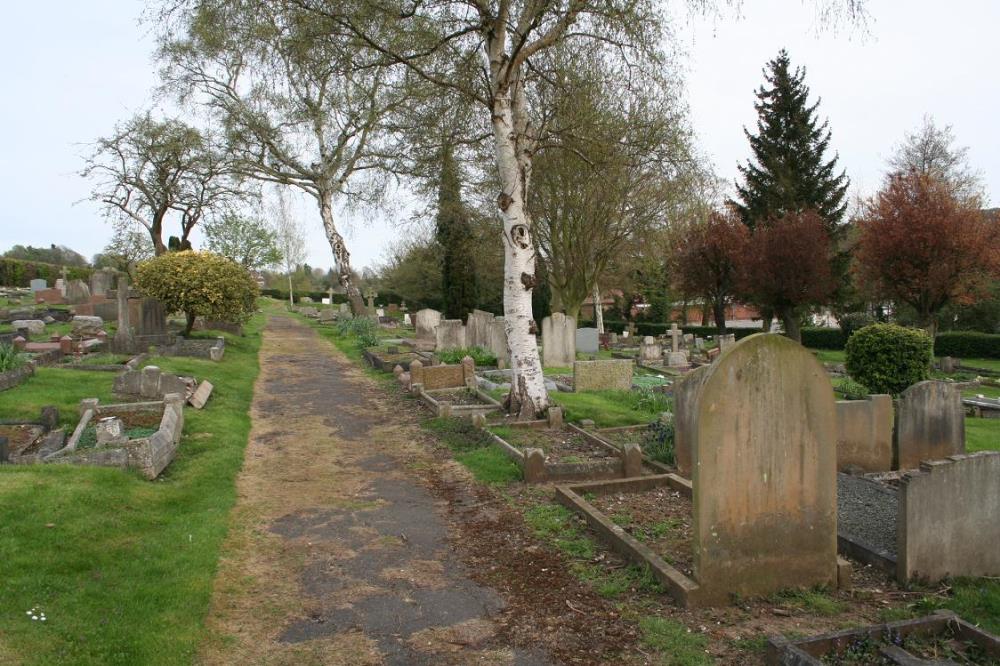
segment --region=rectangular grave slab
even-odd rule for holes
[[[595,361],[574,361],[573,366],[573,387],[576,392],[581,392],[607,390],[630,390],[632,385],[634,364],[631,360],[597,360]]]
[[[576,330],[576,351],[579,353],[590,354],[594,354],[598,353],[600,346],[600,341],[598,332],[596,328],[585,327]]]
[[[866,400],[836,401],[837,427],[837,466],[840,471],[878,472],[892,470],[893,454],[892,440],[893,426],[893,405],[891,395],[870,395]]]
[[[203,409],[207,402],[214,388],[210,381],[204,380],[199,383],[198,387],[188,400],[188,404],[189,404],[196,409]]]
[[[962,405],[961,392],[952,384],[939,381],[924,381],[907,388],[900,396],[896,409],[894,445],[896,457],[896,469],[916,469],[923,460],[939,459],[965,452],[965,413]]]
[[[569,367],[576,359],[576,334],[576,320],[572,317],[567,317],[564,313],[556,312],[542,320],[542,361],[544,367]]]

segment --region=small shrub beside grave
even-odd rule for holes
[[[928,379],[933,356],[933,341],[925,332],[892,324],[873,324],[854,333],[846,345],[846,369],[851,378],[866,387],[870,393],[898,395],[909,386]]]
[[[477,367],[486,366],[497,366],[497,356],[490,351],[479,347],[471,347],[465,348],[451,349],[435,353],[441,363],[448,364],[453,364],[460,363],[465,356],[471,357],[474,361]]]

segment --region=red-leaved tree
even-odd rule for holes
[[[715,322],[720,334],[726,332],[725,307],[735,294],[739,276],[739,264],[746,253],[750,236],[749,229],[731,209],[720,212],[713,212],[704,223],[692,225],[684,234],[676,248],[673,259],[676,287],[688,297],[705,297],[712,305]]]
[[[867,202],[863,216],[859,223],[854,269],[860,287],[875,295],[906,304],[913,308],[921,324],[932,336],[936,333],[938,312],[949,303],[970,304],[986,293],[988,286],[1000,273],[1000,224],[990,220],[971,202],[960,200],[948,184],[932,175],[912,171],[890,176],[883,189]]]
[[[747,300],[765,309],[769,309],[781,317],[786,336],[797,341],[801,341],[799,318],[804,307],[826,303],[836,286],[832,265],[832,246],[827,225],[819,215],[811,210],[798,213],[791,213],[756,228],[752,234],[741,265],[739,290]]]

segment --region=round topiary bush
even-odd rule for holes
[[[169,252],[144,262],[137,267],[136,284],[141,294],[161,301],[168,312],[184,312],[187,320],[185,335],[190,333],[197,316],[234,323],[244,323],[256,309],[256,300],[259,294],[257,285],[246,268],[223,256],[207,252],[182,251]]]
[[[851,378],[863,385],[873,394],[887,394],[896,395],[915,383],[928,379],[933,356],[933,341],[925,332],[896,325],[879,323],[867,326],[856,331],[846,342],[846,369]]]

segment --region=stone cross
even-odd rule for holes
[[[328,290],[328,294],[329,302],[332,307],[333,304],[333,289],[331,286]]]
[[[374,313],[375,309],[374,298],[378,296],[378,293],[373,290],[369,289],[364,295],[367,300],[367,307],[370,313]]]
[[[672,323],[670,329],[669,334],[671,338],[671,348],[672,352],[679,352],[680,349],[679,344],[679,340],[682,333],[678,328],[676,323]]]

